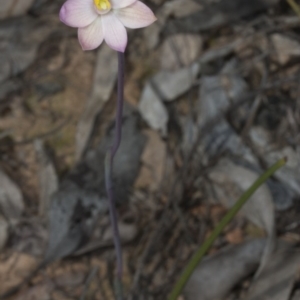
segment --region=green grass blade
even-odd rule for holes
[[[287,0],[288,3],[296,14],[298,15],[299,18],[300,16],[300,6],[293,0]]]
[[[173,289],[168,299],[169,300],[176,300],[182,291],[185,285],[195,269],[206,253],[210,248],[216,239],[221,233],[242,207],[261,185],[280,168],[286,164],[286,158],[283,158],[276,163],[272,166],[254,182],[252,186],[247,190],[245,192],[223,218],[216,227],[212,233],[207,239],[204,243],[199,249],[193,256],[184,270],[182,274]]]

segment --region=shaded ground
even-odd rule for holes
[[[125,83],[126,121],[135,120],[130,130],[135,134],[139,156],[134,151],[120,152],[119,160],[123,167],[116,166],[115,188],[121,191],[119,210],[124,251],[124,286],[128,299],[165,299],[189,258],[214,228],[230,206],[253,180],[279,158],[285,156],[289,159],[287,167],[276,175],[243,212],[226,228],[208,254],[213,255],[230,246],[242,245],[247,241],[266,237],[267,241],[281,245],[282,241],[298,246],[300,241],[300,169],[299,142],[300,108],[299,103],[300,19],[285,1],[256,1],[249,6],[242,1],[179,1],[150,0],[146,2],[155,12],[159,20],[149,28],[129,32],[129,44],[126,53],[126,78]],[[103,149],[109,144],[108,132],[113,123],[116,95],[116,54],[103,45],[98,51],[82,52],[74,30],[61,24],[58,18],[58,11],[64,1],[40,1],[29,3],[19,15],[12,18],[13,8],[0,14],[0,60],[3,64],[0,74],[0,159],[2,177],[0,185],[0,294],[22,281],[44,257],[49,239],[49,208],[57,190],[62,191],[67,180],[83,183],[83,193],[101,182]],[[78,251],[47,266],[16,294],[6,299],[113,299],[114,254],[108,216],[99,208],[100,215],[87,243],[83,243]],[[263,299],[256,290],[260,288],[252,278],[259,264],[265,261],[267,270],[275,250],[264,260],[263,250],[255,250],[260,253],[249,262],[243,257],[246,271],[227,277],[233,279],[218,295],[221,299]],[[275,290],[271,278],[262,293],[269,289],[274,300],[298,299],[300,259],[284,254],[285,262],[295,265],[278,280],[289,279],[284,295]],[[134,184],[126,180],[128,173],[135,178]],[[192,285],[184,298],[191,299]],[[124,143],[125,148],[133,142],[127,137]],[[104,197],[102,185],[96,192]],[[284,267],[276,266],[274,270],[281,271]],[[94,175],[87,177],[91,168]],[[132,165],[138,165],[138,173]]]

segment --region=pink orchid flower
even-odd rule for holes
[[[153,13],[146,5],[139,1],[135,0],[67,0],[62,7],[60,11],[60,18],[62,22],[69,26],[78,28],[78,38],[83,50],[92,50],[100,46],[103,40],[113,49],[120,52],[124,52],[127,44],[127,33],[125,27],[130,28],[140,28],[145,27],[153,23],[156,19]]]

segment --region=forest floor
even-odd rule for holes
[[[180,299],[191,300],[261,300],[300,300],[300,210],[300,17],[291,6],[292,1],[278,0],[249,1],[235,0],[146,0],[146,4],[155,12],[158,21],[149,27],[128,32],[129,40],[125,55],[125,119],[123,143],[118,154],[122,167],[115,163],[116,179],[114,187],[126,200],[118,204],[119,224],[123,246],[124,272],[124,292],[127,299],[165,299],[191,256],[209,235],[238,197],[270,166],[282,157],[288,157],[287,165],[275,174],[251,199],[241,212],[226,228],[210,250],[206,259],[197,269]],[[86,180],[83,166],[90,166],[92,152],[105,144],[114,120],[117,92],[117,54],[103,44],[98,50],[83,52],[78,42],[76,30],[61,23],[58,16],[63,0],[18,0],[10,7],[3,5],[0,11],[0,280],[0,295],[20,283],[39,265],[57,232],[52,229],[67,225],[54,224],[48,213],[53,199],[66,180],[75,174],[80,182]],[[115,263],[113,240],[108,217],[106,213],[100,217],[88,240],[77,249],[43,268],[17,292],[4,299],[19,300],[103,300],[114,299],[113,283]],[[103,174],[103,165],[96,163],[104,158],[99,149],[94,165],[96,174]]]

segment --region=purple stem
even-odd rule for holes
[[[117,263],[117,271],[115,284],[117,299],[122,300],[123,299],[122,286],[122,277],[123,271],[122,252],[120,238],[118,227],[116,208],[114,198],[112,180],[112,176],[113,160],[116,153],[119,147],[121,141],[122,133],[122,120],[124,97],[123,95],[124,91],[124,53],[118,52],[118,91],[117,108],[115,122],[115,130],[114,143],[107,152],[105,159],[105,182],[107,194],[109,202],[109,209],[111,222],[113,230],[114,244],[116,253]]]
[[[124,95],[124,64],[125,66],[124,57],[124,53],[120,52],[118,52],[118,98],[117,103],[116,122],[115,129],[116,131],[114,144],[112,145],[111,152],[111,159],[113,160],[114,157],[119,147],[121,141],[122,133],[122,117],[123,111]]]

